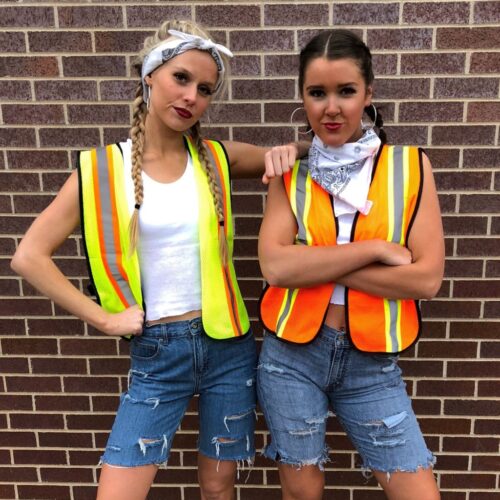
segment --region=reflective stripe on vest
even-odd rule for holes
[[[117,144],[81,153],[79,170],[82,230],[90,273],[99,302],[104,309],[115,314],[134,304],[142,304],[142,298],[139,262],[136,251],[129,258],[129,244],[128,227],[135,202],[131,193],[127,194],[123,157],[121,150]],[[232,261],[233,233],[230,198],[230,183],[227,160],[222,144],[212,141],[205,141],[209,158],[216,167],[216,180],[224,201],[224,228],[228,243],[229,263],[223,267],[219,255],[218,224],[213,199],[205,173],[201,166],[197,151],[190,139],[186,137],[186,143],[193,162],[199,200],[199,228],[202,295],[202,318],[205,331],[212,337],[220,339],[242,335],[249,330],[249,319],[238,286]]]
[[[384,146],[375,166],[368,196],[375,203],[367,217],[357,213],[354,223],[351,241],[379,238],[405,245],[418,205],[422,183],[421,162],[417,148]],[[371,352],[399,352],[406,349],[416,341],[420,331],[420,318],[417,301],[411,300],[389,300],[346,288],[346,316],[348,332],[354,345],[361,350]],[[290,290],[273,287],[267,288],[261,300],[261,318],[266,328],[276,333],[279,337],[298,343],[308,342],[314,338],[321,326],[328,307],[333,287],[331,283],[305,289]],[[297,219],[297,243],[305,243],[309,245],[336,245],[336,227],[331,201],[327,193],[310,179],[306,165],[303,160],[300,165],[296,165],[291,176],[284,176],[285,185],[292,209]]]
[[[317,287],[298,289],[289,289],[274,287],[268,287],[261,298],[260,311],[261,319],[266,329],[276,333],[277,337],[299,343],[309,342],[317,333],[322,325],[324,313],[327,308],[334,287],[333,283],[327,283]],[[296,244],[319,245],[336,245],[336,229],[329,195],[317,184],[310,177],[306,158],[296,163],[293,170],[283,176],[284,183],[297,224]],[[326,218],[331,219],[332,223],[329,227],[315,222]],[[310,311],[323,311],[317,314]]]
[[[406,246],[412,223],[417,211],[422,183],[422,171],[420,153],[417,148],[396,146],[385,146],[381,153],[369,192],[368,198],[380,200],[378,204],[374,204],[368,216],[358,215],[355,220],[351,241],[357,241],[377,238]],[[417,300],[393,300],[377,297],[350,288],[346,292],[347,328],[354,345],[361,350],[371,352],[396,353],[407,349],[416,342],[421,330],[420,314]]]

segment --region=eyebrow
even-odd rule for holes
[[[311,84],[306,87],[306,90],[318,88],[323,88],[326,86],[322,84]],[[354,86],[358,86],[359,84],[355,82],[349,82],[345,83],[342,83],[337,86],[339,87]]]

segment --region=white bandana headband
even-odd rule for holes
[[[375,155],[379,149],[381,141],[372,128],[368,128],[357,142],[345,144],[339,147],[331,147],[324,145],[318,136],[314,137],[309,153],[309,168],[312,179],[333,196],[335,211],[337,216],[358,211],[365,215],[370,211],[372,204],[367,198]]]
[[[156,47],[145,57],[142,67],[141,77],[143,89],[143,98],[146,103],[149,98],[149,86],[146,84],[145,77],[150,74],[157,68],[174,57],[188,50],[195,49],[206,51],[212,56],[217,66],[218,74],[218,79],[216,84],[215,91],[219,88],[223,80],[225,70],[222,58],[220,52],[229,57],[233,57],[232,52],[223,45],[215,43],[211,40],[194,35],[171,29],[167,31],[172,36]]]

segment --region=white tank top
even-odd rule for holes
[[[185,171],[179,179],[171,183],[159,183],[143,172],[144,200],[139,211],[139,240],[138,249],[143,295],[146,307],[146,320],[153,320],[168,316],[179,315],[189,311],[201,309],[201,288],[198,219],[199,203],[194,170],[192,161],[189,155]]]
[[[341,215],[337,217],[338,223],[338,227],[337,244],[340,245],[345,244],[350,242],[350,238],[352,226],[354,219],[355,213],[347,213]],[[345,286],[338,284],[336,284],[330,300],[330,303],[341,305],[345,305]]]

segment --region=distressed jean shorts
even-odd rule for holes
[[[296,466],[317,465],[321,470],[328,459],[328,448],[325,443],[326,419],[334,413],[363,460],[362,468],[390,473],[396,471],[415,471],[420,467],[427,468],[432,466],[435,460],[425,443],[406,391],[396,356],[365,354],[354,349],[345,333],[324,325],[315,339],[309,344],[302,345],[281,341],[273,334],[265,333],[257,371],[257,382],[259,402],[264,413],[271,436],[271,442],[264,451],[264,455],[271,459]]]
[[[255,340],[250,330],[245,336],[224,340],[215,340],[205,335],[200,317],[190,320],[159,324],[144,328],[142,336],[134,337],[130,345],[131,365],[128,390],[121,395],[118,412],[101,462],[109,465],[129,467],[153,464],[161,465],[167,462],[174,435],[193,396],[199,394],[198,406],[199,426],[198,448],[203,455],[217,460],[252,461],[255,453],[254,438],[256,397],[255,390],[256,364],[257,358]]]

